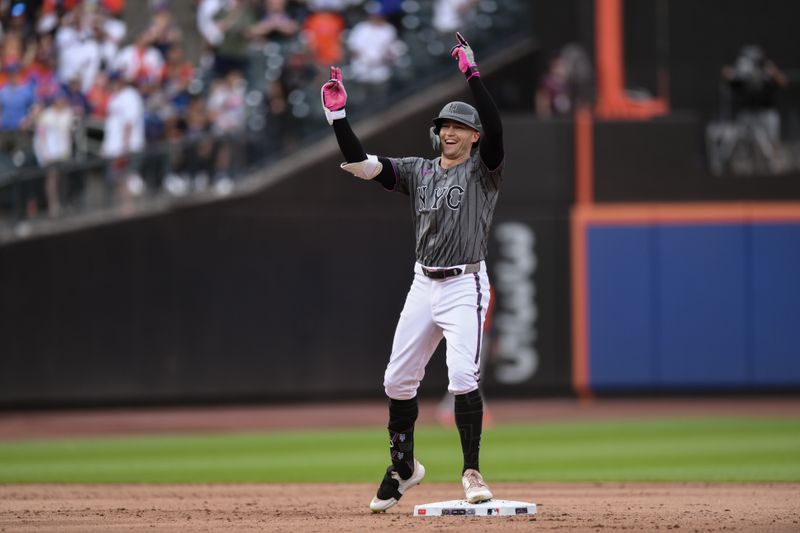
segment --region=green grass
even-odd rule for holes
[[[800,418],[698,418],[665,420],[546,423],[534,425],[499,425],[485,432],[482,447],[482,469],[492,481],[800,481]],[[387,440],[384,428],[350,430],[249,433],[194,436],[166,436],[49,440],[0,443],[0,483],[197,483],[240,482],[377,482],[388,461]],[[423,425],[416,430],[416,453],[428,469],[427,482],[454,481],[460,472],[460,447],[456,430]]]

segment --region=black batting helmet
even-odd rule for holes
[[[452,120],[466,125],[471,128],[480,132],[482,127],[477,110],[472,106],[466,103],[458,101],[453,101],[444,106],[437,117],[432,120],[435,129],[435,133],[438,134],[442,122],[446,119]]]

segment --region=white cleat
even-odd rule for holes
[[[467,469],[463,474],[462,479],[462,483],[465,493],[465,497],[468,502],[474,504],[483,502],[493,499],[493,494],[483,479],[482,475],[477,470],[471,469]]]
[[[410,478],[403,480],[397,472],[391,466],[387,471],[376,495],[370,503],[370,509],[375,513],[383,512],[395,505],[406,491],[420,483],[425,475],[425,467],[415,459],[414,462],[414,470]]]

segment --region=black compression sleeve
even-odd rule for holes
[[[483,133],[480,144],[480,150],[481,158],[490,170],[496,169],[502,162],[504,157],[502,124],[498,110],[491,96],[478,76],[473,76],[468,82],[473,94],[483,129]]]
[[[394,168],[388,158],[380,156],[378,158],[383,166],[382,171],[372,180],[379,182],[386,190],[393,191],[396,184],[396,178]]]
[[[333,127],[340,150],[348,163],[353,163],[363,161],[367,159],[367,155],[362,146],[359,140],[353,131],[346,118],[333,120]]]
[[[333,120],[333,126],[340,149],[347,162],[351,163],[363,161],[367,159],[367,155],[362,146],[359,140],[353,131],[346,118]],[[383,157],[378,157],[383,165],[382,172],[372,180],[380,183],[386,190],[393,190],[395,186],[396,180],[395,174],[392,166],[389,160]]]

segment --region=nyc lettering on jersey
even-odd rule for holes
[[[431,192],[429,195],[429,185],[417,186],[417,211],[420,212],[434,211],[440,209],[441,205],[445,205],[452,210],[458,210],[461,204],[462,198],[465,191],[460,185],[454,185],[447,187],[440,187],[430,188]]]

